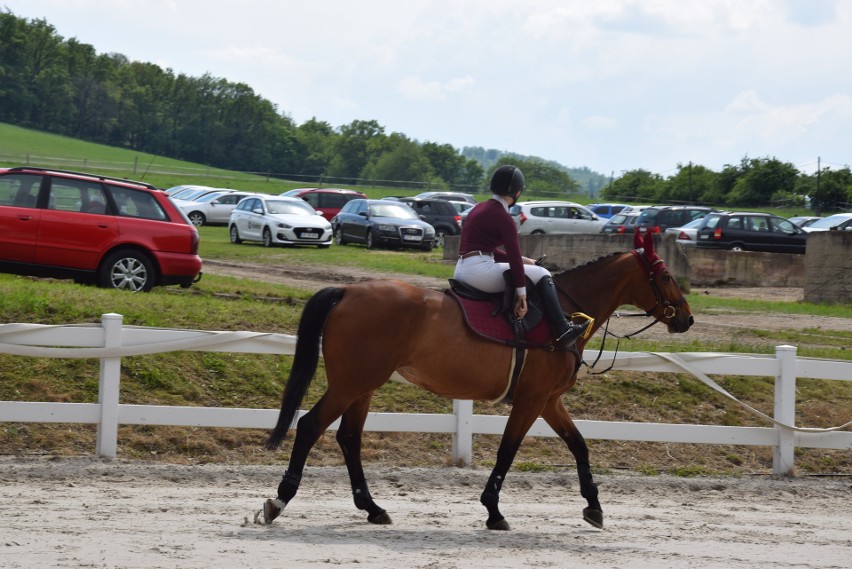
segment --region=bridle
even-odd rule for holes
[[[663,320],[669,321],[677,315],[679,308],[687,301],[683,296],[674,303],[665,297],[656,279],[657,275],[669,272],[663,261],[654,254],[652,259],[647,258],[643,249],[634,249],[630,252],[639,263],[642,269],[647,275],[649,285],[656,300],[655,305],[643,313],[625,314],[613,313],[617,318],[630,317],[654,317],[653,321],[636,331],[625,335],[619,335],[608,331],[609,322],[611,317],[607,319],[603,327],[603,337],[600,349],[594,362],[590,365],[583,361],[581,365],[585,365],[591,370],[599,362],[608,336],[616,337],[617,341],[612,364],[606,369],[600,372],[587,372],[593,375],[603,374],[611,370],[614,366],[615,359],[621,339],[629,339],[652,327]],[[555,288],[582,312],[585,312],[580,305],[562,286],[557,283]],[[662,306],[662,314],[658,317],[654,313]]]

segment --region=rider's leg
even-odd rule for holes
[[[544,311],[556,337],[556,341],[560,346],[567,347],[574,343],[585,331],[588,327],[590,321],[586,321],[580,324],[576,324],[568,320],[563,312],[557,296],[556,286],[549,274],[541,277],[536,286],[541,298]]]

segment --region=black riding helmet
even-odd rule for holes
[[[492,176],[490,183],[490,190],[492,194],[501,196],[508,195],[514,197],[513,206],[525,188],[525,181],[524,176],[520,169],[514,166],[508,165],[504,165],[497,169]]]

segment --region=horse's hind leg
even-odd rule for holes
[[[342,415],[343,410],[336,408],[332,408],[325,394],[310,411],[300,418],[297,424],[296,434],[288,466],[278,487],[277,498],[266,500],[263,510],[264,522],[268,524],[281,514],[284,508],[295,495],[298,489],[309,452],[319,438],[332,422]]]
[[[588,505],[583,511],[583,519],[594,527],[603,528],[603,513],[598,497],[598,489],[593,480],[589,459],[589,451],[584,439],[576,427],[562,401],[561,395],[550,400],[545,407],[542,416],[548,424],[567,445],[574,456],[577,464],[577,470],[582,496],[587,500]]]
[[[363,427],[367,416],[372,393],[370,393],[358,400],[343,414],[340,427],[337,433],[337,441],[343,453],[347,468],[353,493],[354,503],[358,509],[368,511],[368,522],[376,524],[391,524],[391,519],[385,510],[375,504],[369,491],[362,465],[361,454]]]

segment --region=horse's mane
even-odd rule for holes
[[[612,257],[619,256],[623,255],[625,252],[617,251],[612,253],[602,256],[596,258],[583,264],[560,271],[553,276],[558,277],[571,272],[583,270],[589,268],[599,263]]]

